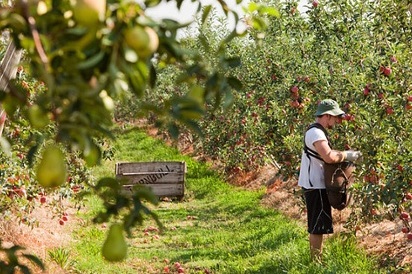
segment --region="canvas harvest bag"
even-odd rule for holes
[[[341,162],[332,164],[324,163],[324,171],[325,185],[329,202],[332,207],[336,209],[341,210],[345,208],[348,204],[350,200],[350,196],[348,194],[347,189],[354,179],[353,174],[354,169],[355,171],[355,165],[351,162]],[[323,160],[317,152],[307,147],[304,141],[304,150],[310,162],[311,156],[323,161]],[[309,126],[307,130],[315,127],[321,129],[325,134],[329,143],[329,139],[326,131],[323,126],[318,123],[314,123]],[[308,172],[310,173],[310,163]],[[309,182],[312,187],[312,184],[309,180]]]
[[[353,183],[354,179],[353,172],[355,169],[355,165],[351,162],[344,162],[340,163],[330,164],[324,163],[324,173],[325,183],[328,199],[332,207],[336,209],[341,210],[347,206],[350,201],[350,196],[347,190],[348,186]]]

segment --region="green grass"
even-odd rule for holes
[[[142,227],[138,227],[133,232],[133,237],[128,239],[129,248],[126,262],[114,264],[107,263],[101,258],[100,249],[105,237],[106,229],[92,224],[88,221],[74,232],[75,240],[71,247],[71,260],[74,264],[73,271],[79,273],[163,273],[163,268],[167,266],[176,273],[173,264],[178,261],[186,269],[186,273],[204,273],[207,268],[212,273],[232,274],[241,273],[271,274],[278,273],[386,273],[377,268],[375,260],[366,256],[357,246],[353,238],[336,234],[326,240],[324,251],[324,259],[322,264],[310,262],[308,248],[308,236],[305,227],[273,209],[261,207],[260,201],[265,191],[247,191],[230,185],[204,164],[182,155],[175,149],[166,146],[160,141],[150,138],[139,130],[120,134],[115,146],[115,160],[107,161],[93,171],[96,177],[113,175],[115,162],[124,161],[144,161],[173,160],[186,161],[188,169],[186,180],[186,193],[183,201],[161,202],[154,210],[167,229],[161,234],[154,230],[145,235],[144,229],[155,225],[153,220],[147,219]],[[88,210],[84,215],[85,220],[89,220],[102,204],[92,196],[87,202]],[[159,235],[159,239],[155,239],[153,235]]]

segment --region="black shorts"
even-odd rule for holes
[[[307,214],[308,232],[311,234],[328,234],[333,233],[333,227],[332,220],[331,207],[326,194],[326,189],[307,189],[303,188],[304,194],[307,210]]]

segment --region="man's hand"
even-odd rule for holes
[[[347,150],[348,151],[344,151],[345,159],[345,161],[353,162],[359,159],[362,155],[363,154],[359,151]]]

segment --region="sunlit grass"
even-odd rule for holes
[[[166,228],[163,233],[154,229],[147,229],[155,226],[154,220],[147,219],[142,227],[137,227],[133,232],[133,237],[128,239],[129,246],[127,259],[123,263],[113,264],[106,263],[99,252],[107,229],[87,222],[75,232],[76,243],[74,245],[76,265],[73,269],[79,273],[163,273],[164,266],[174,270],[174,263],[178,262],[186,269],[186,273],[205,273],[206,269],[214,273],[230,274],[243,273],[306,273],[386,273],[377,268],[373,259],[369,258],[357,247],[353,238],[336,235],[326,240],[323,264],[310,262],[306,228],[271,208],[263,208],[260,203],[264,190],[248,191],[230,185],[223,181],[219,175],[209,169],[205,164],[197,162],[190,158],[179,154],[177,150],[166,146],[161,142],[148,137],[140,131],[133,131],[121,135],[115,146],[115,160],[104,163],[107,170],[96,169],[95,177],[114,172],[115,161],[136,161],[185,160],[189,169],[186,178],[186,193],[183,201],[162,202],[154,210]],[[86,218],[91,219],[90,212],[96,212],[102,206],[97,199],[91,198],[88,203],[89,211]]]

